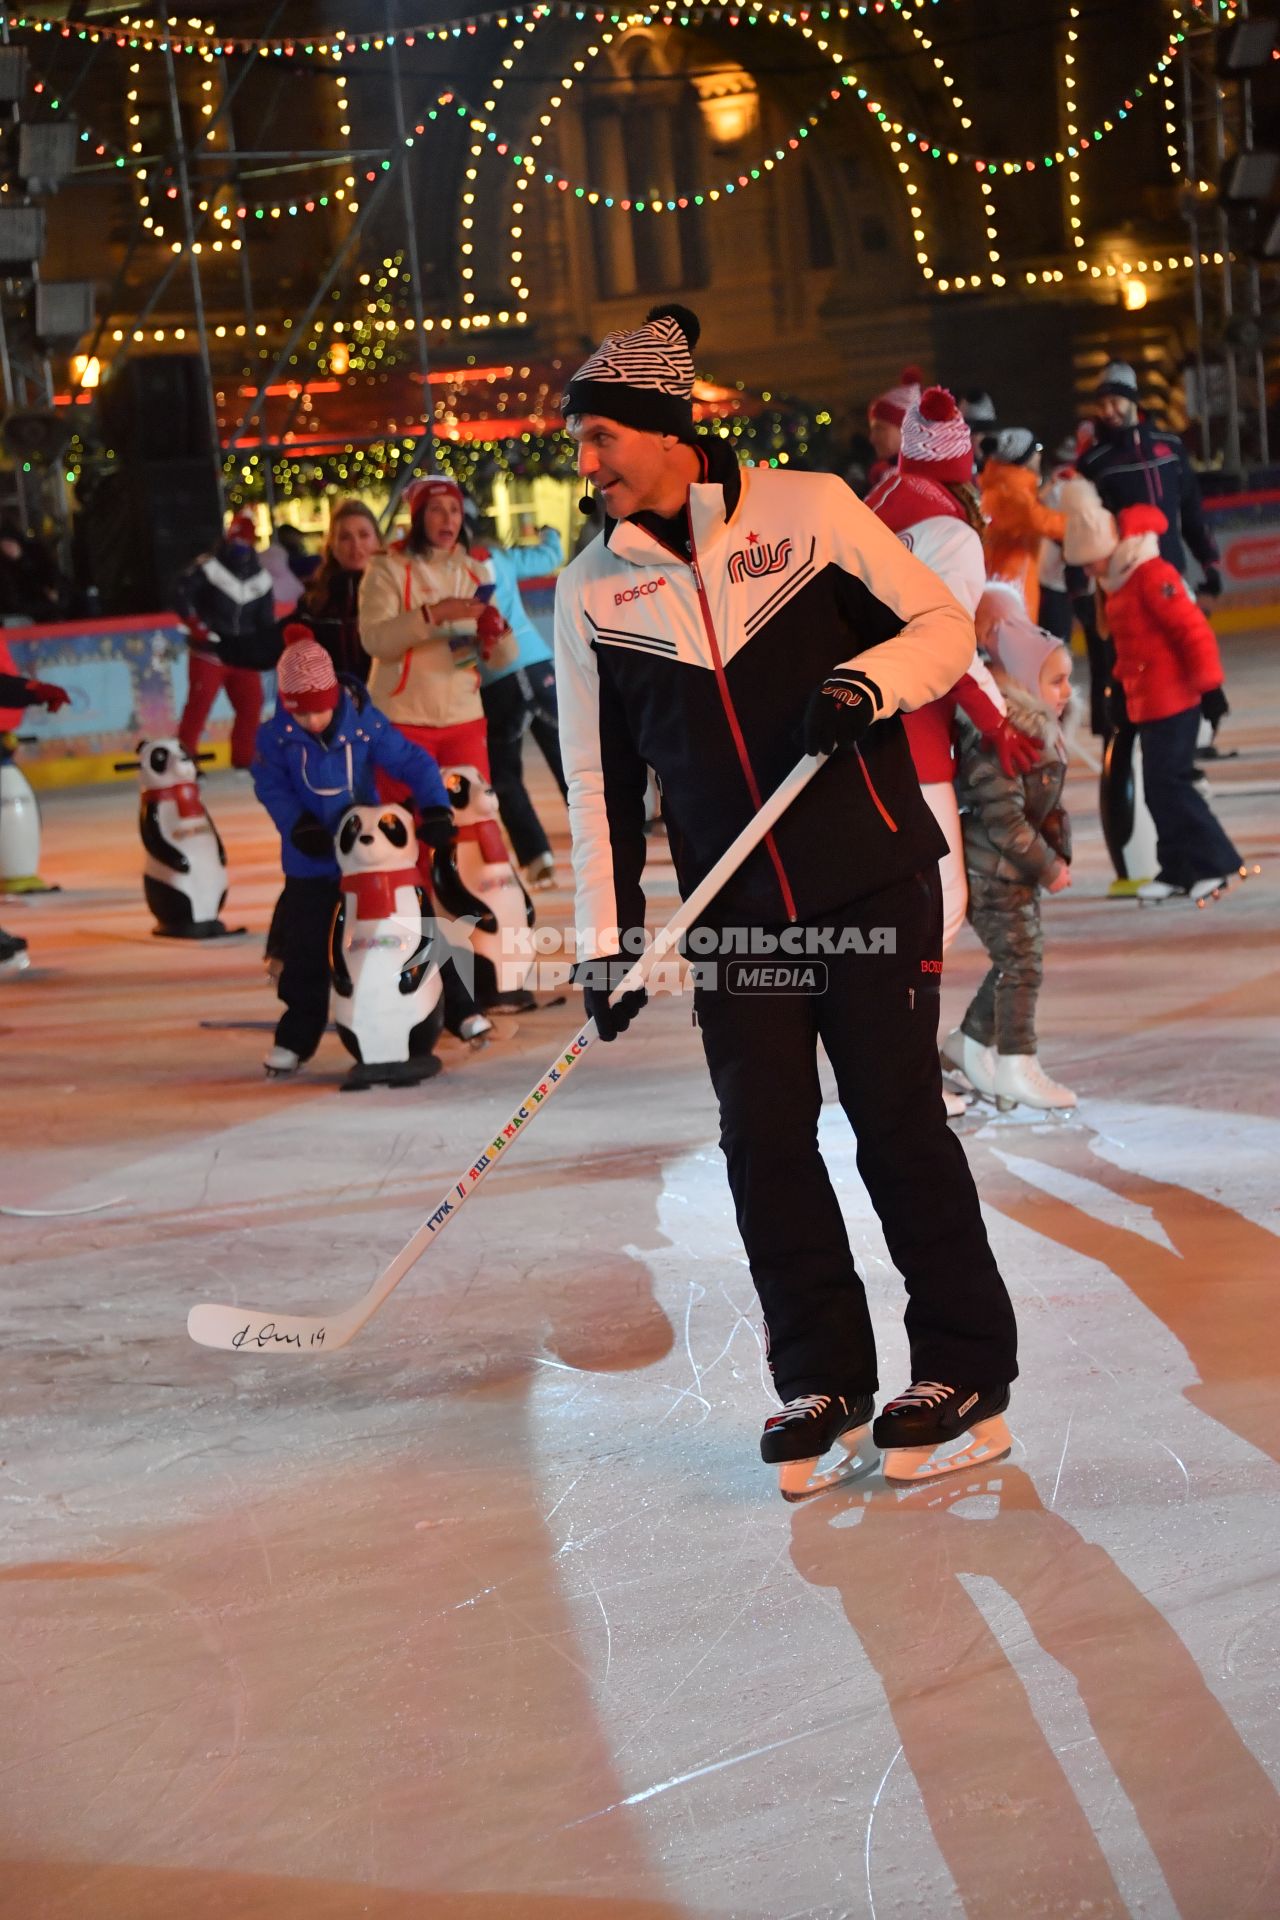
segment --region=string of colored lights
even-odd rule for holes
[[[735,29],[783,25],[812,35],[811,21],[830,22],[884,11],[884,4],[903,12],[902,0],[868,0],[866,5],[834,8],[732,12],[722,7],[683,8],[677,11],[656,3],[640,11],[588,10],[564,0],[546,0],[542,6],[526,11],[480,15],[466,21],[405,30],[402,34],[336,42],[298,41],[236,44],[234,40],[178,46],[176,42],[138,42],[107,32],[103,37],[132,48],[140,44],[143,51],[163,52],[166,46],[204,58],[231,51],[314,56],[332,54],[337,47],[349,52],[383,51],[389,43],[412,46],[416,39],[446,40],[475,34],[481,26],[520,27],[535,16],[554,16],[616,26],[660,24],[671,29],[705,26],[710,20]],[[952,165],[962,164],[1009,176],[1065,164],[1097,145],[1125,119],[1176,58],[1186,36],[1182,26],[1175,26],[1163,53],[1144,77],[1126,90],[1122,103],[1077,141],[1051,153],[1012,157],[977,153],[942,143],[918,129],[902,124],[896,131],[925,157]],[[63,33],[65,37],[86,37],[91,30],[26,19],[21,24]]]
[[[1069,7],[1066,36],[1067,44],[1063,54],[1063,84],[1064,112],[1068,151],[1074,153],[1079,135],[1077,116],[1075,64],[1079,35],[1077,23],[1080,16],[1079,5]],[[1084,249],[1084,242],[1081,212],[1081,179],[1078,167],[1072,164],[1067,173],[1068,226],[1071,243],[1076,250]]]
[[[533,8],[501,8],[444,21],[421,22],[401,27],[395,34],[355,35],[339,27],[330,35],[247,36],[218,34],[215,28],[198,22],[190,35],[174,30],[177,23],[123,18],[118,26],[107,27],[14,14],[6,15],[10,27],[143,52],[203,57],[239,54],[278,58],[313,57],[340,59],[345,55],[379,53],[394,45],[412,48],[419,39],[429,43],[472,36],[485,27],[523,26],[537,16],[621,22],[623,15],[581,6],[577,0],[547,0]],[[854,4],[806,10],[806,17],[824,22],[881,16],[889,9],[904,16],[940,4],[942,0],[855,0]],[[736,26],[744,16],[729,5],[706,5],[681,11],[698,25],[718,18]]]
[[[473,138],[470,148],[468,179],[461,198],[460,251],[464,263],[459,273],[465,283],[462,296],[464,305],[473,307],[476,302],[474,287],[474,247],[476,188],[480,162],[485,152],[485,142]],[[513,194],[506,230],[508,238],[508,258],[505,269],[506,280],[518,307],[532,298],[523,267],[522,229],[518,222],[524,211],[522,191],[518,186]],[[491,79],[489,96],[484,103],[485,112],[497,111],[499,97],[521,53],[525,51],[538,28],[548,16],[542,15],[532,20],[527,29],[515,38],[502,62],[503,71]]]
[[[1169,160],[1170,170],[1175,179],[1180,179],[1182,174],[1179,140],[1179,119],[1173,70],[1169,68],[1164,75],[1164,112],[1166,143],[1166,153]]]
[[[984,233],[988,263],[995,270],[999,271],[1001,258],[994,185],[984,172],[978,177]],[[908,19],[907,23],[911,34],[923,51],[928,54],[943,83],[950,91],[951,103],[959,117],[962,128],[967,129],[973,124],[966,112],[964,100],[953,77],[947,73],[945,59],[935,52],[933,42],[919,25]],[[996,284],[1004,284],[1001,278]]]

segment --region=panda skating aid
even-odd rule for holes
[[[136,759],[115,762],[116,771],[138,770],[140,782],[139,828],[144,852],[143,884],[145,900],[156,921],[153,933],[161,937],[208,940],[243,935],[247,928],[227,928],[219,917],[227,895],[225,850],[196,786],[196,764],[175,738],[139,742]]]
[[[341,876],[341,894],[330,937],[330,963],[336,1022],[340,1038],[356,1059],[342,1090],[351,1091],[378,1085],[413,1085],[441,1071],[434,1050],[444,1019],[443,989],[435,943],[435,927],[416,869],[417,841],[412,818],[402,806],[348,808],[337,828],[335,849]],[[286,1062],[277,1071],[293,1071]]]

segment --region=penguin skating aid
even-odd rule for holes
[[[231,1351],[330,1353],[349,1343],[395,1289],[425,1251],[451,1223],[491,1169],[571,1075],[596,1037],[594,1023],[588,1020],[548,1068],[544,1075],[432,1210],[403,1249],[366,1292],[349,1307],[331,1315],[308,1316],[214,1303],[199,1303],[190,1309],[187,1324],[190,1337],[199,1344]],[[805,756],[773,793],[611,993],[612,1003],[643,985],[658,962],[677,948],[681,939],[824,763],[825,756]]]

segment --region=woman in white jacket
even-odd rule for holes
[[[433,475],[408,489],[411,523],[406,539],[372,558],[363,577],[358,605],[361,641],[373,661],[369,684],[374,703],[406,737],[430,750],[442,765],[473,766],[488,780],[489,760],[478,664],[501,665],[515,653],[515,641],[500,611],[488,603],[493,587],[493,571],[487,560],[472,561],[460,539],[463,525],[463,493],[453,480]]]

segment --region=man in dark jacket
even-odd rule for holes
[[[273,581],[255,550],[256,532],[251,515],[243,511],[234,516],[217,548],[194,563],[180,581],[175,600],[189,634],[189,692],[177,735],[188,754],[196,756],[205,723],[218,692],[225,689],[234,713],[231,747],[232,765],[243,770],[251,766],[263,702],[262,671],[274,666],[280,651],[274,607]]]
[[[611,335],[572,380],[562,403],[580,469],[606,507],[606,531],[559,576],[555,623],[562,748],[568,786],[586,1003],[602,1039],[612,1040],[639,1010],[643,993],[608,1003],[642,922],[646,769],[658,776],[681,893],[696,887],[804,750],[832,757],[719,895],[695,952],[718,940],[717,975],[698,986],[697,1008],[738,1221],[766,1318],[769,1361],[783,1408],[766,1423],[761,1455],[783,1469],[783,1493],[805,1498],[813,1459],[866,1427],[878,1383],[874,1334],[835,1190],[817,1145],[820,1040],[858,1140],[858,1165],[905,1283],[913,1382],[875,1422],[890,1476],[911,1479],[961,1464],[934,1451],[964,1435],[970,1459],[999,1457],[1009,1442],[1000,1417],[1016,1372],[1014,1315],[989,1246],[963,1148],[946,1127],[937,1052],[943,839],[920,793],[899,713],[945,694],[973,659],[973,625],[949,592],[834,475],[739,468],[726,443],[694,434],[691,400],[696,316],[667,307],[632,332]],[[790,994],[751,989],[762,968],[731,954],[820,955]]]
[[[1160,541],[1160,555],[1185,576],[1187,566],[1183,543],[1200,563],[1205,575],[1201,591],[1215,598],[1221,591],[1217,546],[1204,516],[1198,480],[1178,436],[1157,426],[1139,412],[1137,374],[1127,363],[1110,362],[1096,390],[1099,412],[1094,442],[1078,457],[1077,470],[1094,484],[1104,504],[1114,515],[1130,504],[1154,505],[1164,513],[1168,526]]]

